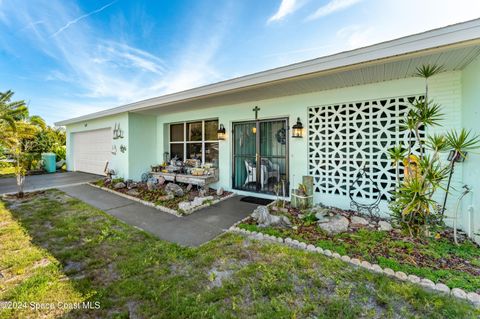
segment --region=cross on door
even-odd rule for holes
[[[255,112],[255,120],[259,119],[258,118],[258,111],[260,111],[260,108],[257,106],[256,106],[251,110]]]

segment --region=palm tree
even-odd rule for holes
[[[15,173],[17,185],[17,197],[23,197],[23,190],[26,172],[26,161],[28,152],[33,146],[35,142],[35,136],[41,130],[36,124],[32,124],[28,118],[14,122],[14,126],[10,126],[2,132],[2,142],[9,150],[15,161]]]
[[[28,109],[24,100],[10,102],[14,92],[9,90],[5,92],[0,92],[0,133],[9,127],[15,130],[15,122],[24,118],[28,117]]]
[[[8,149],[15,161],[15,172],[17,183],[18,192],[17,196],[22,197],[26,171],[25,164],[26,153],[33,144],[36,133],[46,127],[45,121],[40,116],[33,116],[29,117],[29,113],[25,101],[11,101],[12,97],[14,93],[9,90],[5,92],[0,92],[0,143]]]

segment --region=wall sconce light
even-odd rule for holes
[[[467,152],[460,153],[455,151],[456,150],[451,150],[449,153],[447,160],[450,161],[454,160],[456,163],[460,162],[464,162],[467,155]]]
[[[226,130],[223,124],[220,124],[220,125],[217,131],[217,136],[218,140],[226,140]]]
[[[302,138],[303,136],[303,126],[301,122],[299,116],[295,125],[293,125],[292,130],[292,137],[295,138]]]
[[[252,133],[255,134],[256,134],[257,130],[256,126],[253,126],[252,129]]]

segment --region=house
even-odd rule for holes
[[[409,107],[409,101],[424,95],[424,80],[413,76],[417,67],[426,64],[443,65],[443,72],[430,79],[430,97],[440,104],[447,119],[439,131],[463,127],[479,132],[480,111],[480,19],[469,21],[353,50],[281,67],[180,92],[157,97],[58,122],[56,125],[67,126],[67,166],[69,170],[103,174],[106,161],[120,177],[137,180],[154,165],[174,157],[181,159],[195,158],[218,167],[219,181],[212,187],[221,187],[242,194],[271,197],[277,180],[284,180],[288,191],[300,183],[304,174],[314,176],[314,201],[345,208],[349,207],[353,183],[360,169],[366,165],[383,198],[386,199],[395,182],[395,174],[386,150],[405,139],[405,134],[399,130],[399,124]],[[467,183],[474,191],[462,200],[460,226],[471,235],[479,230],[480,222],[480,155],[471,153],[455,170],[453,185],[457,190]],[[356,188],[353,195],[367,203],[373,199],[372,185],[366,184]],[[292,137],[292,127],[297,124],[303,126],[300,136]],[[449,201],[450,213],[454,208],[459,194],[454,192]],[[218,128],[225,128],[225,138],[219,141],[217,134]],[[382,201],[382,210],[386,207],[386,201]]]

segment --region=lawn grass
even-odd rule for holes
[[[405,238],[395,237],[393,233],[382,231],[363,229],[353,232],[348,232],[330,236],[324,235],[321,239],[308,237],[309,233],[302,232],[302,225],[297,229],[261,228],[254,224],[245,223],[238,226],[251,231],[257,231],[284,238],[288,237],[311,243],[324,249],[328,249],[334,252],[378,264],[383,268],[387,267],[395,270],[427,278],[435,282],[441,282],[452,288],[456,287],[473,292],[480,292],[480,250],[477,245],[470,241],[466,241],[457,246],[448,239],[429,239],[405,241]],[[318,232],[322,231],[318,227]]]
[[[157,239],[59,191],[54,190],[35,194],[22,201],[8,201],[0,206],[0,272],[4,278],[0,280],[0,300],[22,302],[53,303],[100,302],[100,309],[78,310],[45,309],[37,311],[0,309],[0,318],[51,318],[55,317],[70,318],[248,318],[437,318],[474,318],[480,314],[468,303],[426,291],[414,285],[352,267],[339,260],[273,243],[258,242],[235,234],[227,234],[199,248],[185,248]]]

